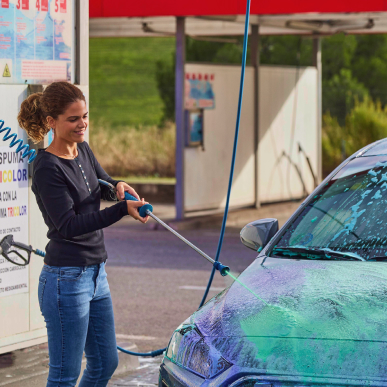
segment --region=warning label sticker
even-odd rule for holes
[[[6,64],[2,75],[4,77],[11,77],[11,74],[8,64]]]
[[[22,78],[29,79],[52,81],[56,80],[57,81],[63,80],[64,82],[67,78],[67,66],[66,62],[60,61],[36,60],[23,60],[21,63]]]
[[[0,83],[5,84],[15,83],[14,82],[13,62],[12,59],[6,58],[0,58]]]

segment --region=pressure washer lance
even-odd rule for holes
[[[32,252],[44,258],[46,253],[38,249],[34,249],[29,244],[29,246],[23,243],[14,241],[13,236],[11,234],[4,237],[0,242],[0,253],[5,259],[14,264],[20,266],[24,266],[28,265],[30,261],[30,257]],[[23,255],[22,252],[27,253]]]
[[[214,266],[216,270],[218,270],[222,276],[226,276],[231,269],[218,261],[213,260],[213,259],[178,233],[159,218],[153,214],[153,206],[148,203],[138,208],[139,213],[141,217],[145,217],[148,215],[181,240],[202,256]],[[104,185],[110,188],[111,192],[115,195],[115,187],[111,184],[103,180],[98,179],[99,183]],[[138,201],[138,199],[131,195],[127,192],[125,192],[125,200],[129,200]]]

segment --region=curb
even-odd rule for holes
[[[268,205],[264,205],[258,209],[253,207],[238,209],[231,209],[228,215],[227,224],[227,228],[235,228],[242,229],[247,224],[255,220],[270,217],[276,217],[282,225],[291,216],[301,203],[301,201],[294,201]],[[192,230],[206,228],[217,228],[221,226],[223,219],[223,212],[216,212],[218,213],[202,215],[178,221],[174,220],[167,221],[168,225],[177,231]],[[153,229],[164,229],[161,225],[156,224],[156,228],[152,223]]]

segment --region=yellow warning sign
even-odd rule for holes
[[[8,64],[7,63],[3,72],[3,75],[1,76],[6,77],[11,77],[11,72],[10,72]]]

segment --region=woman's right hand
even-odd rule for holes
[[[140,216],[138,209],[140,207],[146,204],[147,202],[144,201],[144,199],[140,200],[142,201],[138,201],[126,200],[127,206],[128,214],[136,220],[138,220],[143,223],[145,224],[148,221],[149,217],[149,216],[144,217],[144,218]]]

